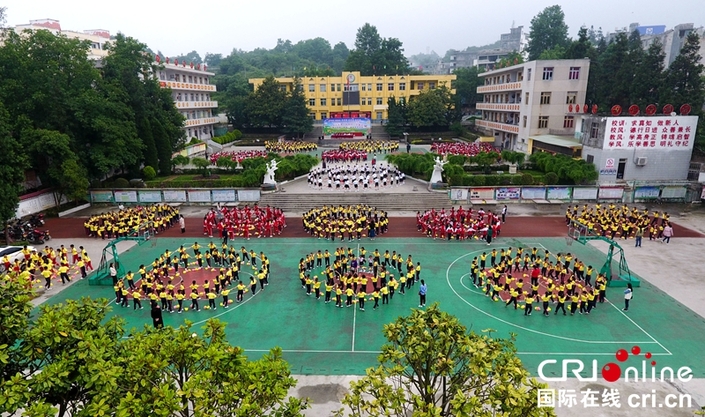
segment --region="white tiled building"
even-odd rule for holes
[[[25,30],[47,30],[56,35],[62,35],[72,39],[78,39],[82,41],[89,41],[91,44],[88,53],[89,59],[95,60],[99,60],[107,56],[108,52],[105,47],[110,41],[110,32],[103,29],[99,29],[85,30],[81,32],[66,30],[62,30],[59,20],[51,19],[38,19],[34,20],[30,20],[29,24],[15,26],[15,30],[19,33]]]
[[[218,105],[217,101],[212,101],[211,96],[216,90],[216,86],[210,84],[210,80],[214,73],[206,71],[206,66],[172,60],[167,58],[165,62],[160,62],[164,68],[160,70],[158,75],[161,87],[172,89],[172,96],[177,107],[185,119],[183,128],[188,140],[194,137],[203,140],[212,138],[214,134],[214,125],[219,122],[215,112]]]
[[[477,103],[476,108],[482,111],[482,120],[477,120],[476,125],[495,138],[495,145],[504,149],[519,151],[531,154],[535,148],[579,156],[582,146],[579,140],[574,138],[576,122],[584,111],[585,98],[590,64],[589,58],[575,60],[542,60],[532,61],[479,74],[484,79],[484,83],[476,91],[484,96],[484,100]]]

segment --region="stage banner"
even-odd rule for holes
[[[237,198],[235,190],[212,190],[212,202],[233,202],[237,201]]]
[[[535,200],[546,200],[546,187],[522,187],[521,193],[522,199]]]
[[[138,202],[137,194],[136,191],[114,191],[114,198],[116,203],[134,203]]]
[[[186,194],[186,190],[164,190],[163,192],[164,202],[187,202]]]
[[[521,187],[501,187],[496,189],[496,200],[519,200],[521,193]]]
[[[364,138],[371,132],[371,118],[348,118],[332,119],[331,118],[323,120],[323,136],[330,136],[336,134],[351,134],[355,137]]]
[[[571,187],[548,187],[547,198],[549,200],[571,200]]]
[[[470,191],[470,200],[494,200],[494,188],[472,188]]]
[[[162,201],[162,198],[161,191],[138,191],[139,200],[140,202],[151,203],[158,203]]]
[[[598,188],[593,188],[587,187],[589,188],[573,188],[573,199],[578,200],[596,200],[598,195]]]

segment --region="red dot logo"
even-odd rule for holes
[[[649,352],[648,351],[645,355],[646,360],[647,359],[650,359],[652,356],[653,355]]]
[[[651,364],[653,366],[657,365],[656,364],[656,361],[652,361]]]
[[[616,358],[619,362],[623,362],[627,360],[629,355],[627,351],[624,349],[619,349],[616,353]]]
[[[604,365],[601,371],[602,376],[606,381],[611,382],[615,382],[620,378],[621,374],[621,368],[615,363],[609,363]]]
[[[635,355],[635,356],[640,354],[641,350],[639,346],[633,346],[631,350],[632,354]]]

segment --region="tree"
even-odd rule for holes
[[[447,126],[446,115],[446,107],[441,96],[432,90],[422,92],[411,100],[408,106],[408,120],[410,125],[417,128],[422,127]]]
[[[203,177],[208,177],[210,176],[210,172],[208,168],[209,168],[211,164],[210,161],[205,158],[195,157],[191,159],[191,163],[196,167],[197,167],[199,171]]]
[[[252,126],[257,127],[272,127],[279,128],[282,124],[282,115],[286,98],[286,93],[280,87],[278,83],[273,76],[268,76],[263,82],[250,96],[247,106],[247,116]]]
[[[636,68],[634,80],[630,87],[631,102],[638,105],[643,109],[646,105],[661,103],[659,91],[663,88],[664,82],[664,61],[665,55],[662,49],[662,45],[656,38],[644,54],[640,64]]]
[[[177,166],[184,166],[189,164],[191,159],[186,156],[180,154],[176,156],[171,160],[172,169],[173,169]]]
[[[375,26],[366,23],[357,30],[355,45],[355,49],[349,53],[345,64],[344,69],[348,71],[360,71],[361,75],[365,76],[372,75],[379,75],[396,74],[400,71],[404,73],[408,72],[409,63],[403,54],[403,45],[397,38],[382,38],[379,34]]]
[[[633,72],[634,68],[630,65],[629,52],[629,41],[625,33],[619,33],[598,58],[599,68],[601,77],[597,89],[597,103],[604,105],[608,109],[614,105],[619,105],[626,109],[629,106],[630,86],[633,79]]]
[[[8,220],[15,217],[17,208],[19,203],[19,195],[22,190],[22,183],[24,179],[24,169],[26,166],[26,161],[19,142],[11,135],[9,115],[5,109],[4,105],[0,101],[0,148],[2,151],[0,153],[0,221],[6,232],[5,239],[9,244],[9,229],[4,227]],[[2,16],[3,11],[0,7],[0,16]]]
[[[510,339],[493,338],[489,335],[468,332],[456,317],[441,311],[436,303],[426,310],[416,309],[409,316],[398,318],[395,322],[385,325],[383,332],[387,340],[379,357],[379,366],[367,369],[365,378],[350,383],[350,392],[343,400],[343,404],[348,407],[350,416],[452,416],[458,417],[503,415],[512,416],[554,416],[552,408],[537,408],[537,390],[547,386],[531,378],[518,357],[514,346],[515,336],[511,335]],[[337,414],[343,415],[344,409]]]
[[[594,58],[594,47],[590,41],[587,27],[584,26],[580,28],[578,35],[578,39],[570,42],[563,55],[563,59],[573,59]]]
[[[202,59],[200,55],[197,51],[194,50],[184,55],[179,55],[172,58],[174,59],[178,59],[179,62],[184,62],[188,63],[199,64],[203,63]]]
[[[401,136],[405,132],[407,123],[407,110],[406,101],[403,97],[398,100],[391,96],[388,100],[388,121],[385,126],[385,130],[390,136],[397,137]]]
[[[144,158],[144,164],[154,167],[159,165],[158,151],[155,142],[151,125],[146,118],[142,118],[138,127],[139,134],[145,147]]]
[[[306,133],[311,131],[313,127],[313,120],[309,114],[309,110],[307,106],[307,101],[304,94],[300,78],[295,77],[292,90],[286,99],[284,106],[282,118],[282,123],[286,134],[292,136],[300,137]]]
[[[689,104],[694,110],[699,112],[703,105],[705,98],[705,81],[703,78],[705,66],[700,63],[702,58],[699,53],[699,36],[694,31],[689,33],[683,46],[679,54],[670,65],[666,73],[664,87],[662,94],[662,99],[663,103],[670,103],[677,109],[683,104]]]
[[[529,61],[538,59],[544,51],[558,47],[566,47],[569,41],[568,36],[568,27],[565,22],[565,16],[560,5],[555,5],[547,7],[532,19],[528,37],[528,44],[526,48]]]
[[[478,75],[484,70],[474,66],[474,67],[456,69],[453,74],[456,74],[455,87],[456,106],[458,109],[469,108],[474,108],[477,102],[482,99],[482,95],[477,93],[477,88],[484,83]]]

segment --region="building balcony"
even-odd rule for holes
[[[519,134],[519,126],[518,125],[490,121],[486,120],[476,120],[476,126],[484,127],[484,128],[497,130],[505,132],[514,133]]]
[[[184,127],[194,127],[214,124],[218,122],[217,118],[213,117],[209,117],[207,118],[188,119],[184,121]]]
[[[500,103],[476,103],[476,110],[480,110],[507,111],[518,112],[520,111],[520,104]]]
[[[477,88],[477,94],[487,93],[509,91],[513,91],[522,90],[522,82],[511,82],[513,83],[508,83],[488,85],[484,85]]]
[[[211,108],[218,108],[218,101],[176,101],[175,104],[178,109],[190,109]]]
[[[182,82],[166,81],[160,81],[160,86],[163,88],[170,88],[173,90],[201,91],[205,91],[216,92],[216,85],[205,84],[187,83]]]

